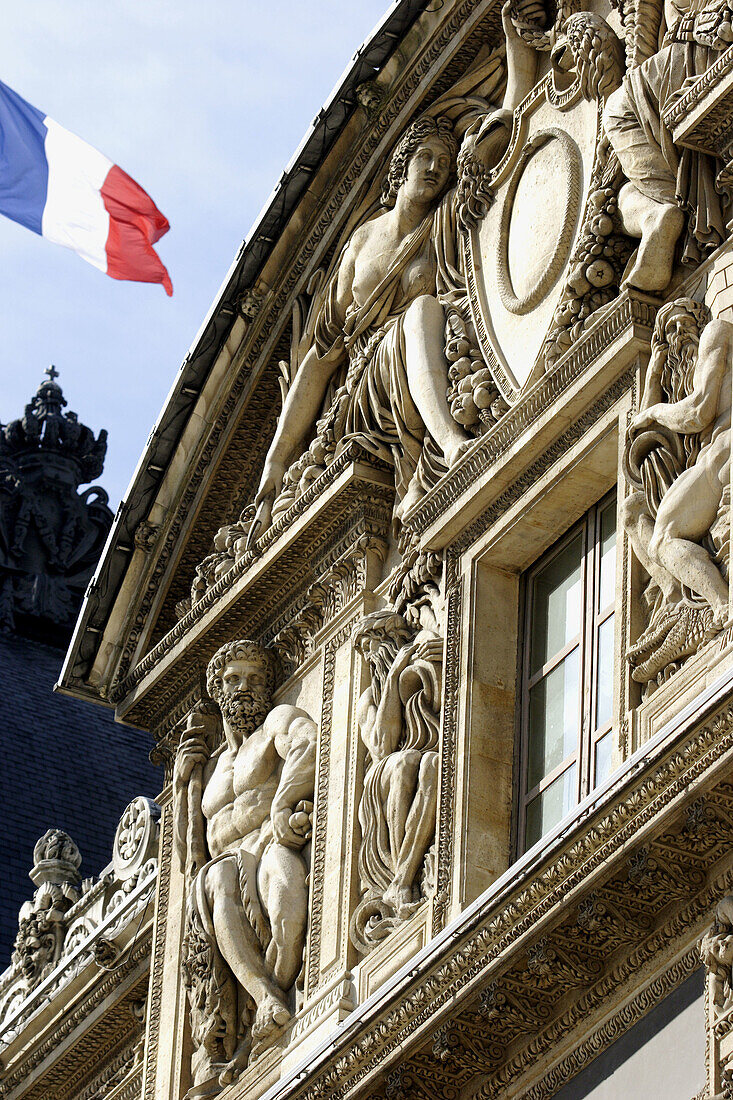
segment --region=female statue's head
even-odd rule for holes
[[[392,156],[381,199],[382,205],[388,208],[394,207],[398,193],[403,186],[407,186],[413,199],[429,203],[437,201],[445,190],[454,172],[458,147],[450,121],[445,118],[434,118],[425,116],[413,123],[403,135]]]

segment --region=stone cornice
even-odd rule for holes
[[[292,604],[318,581],[320,574],[336,563],[350,543],[362,535],[386,537],[391,515],[393,491],[391,472],[351,445],[259,540],[254,552],[247,552],[235,566],[225,574],[115,689],[113,697],[125,719],[149,726],[171,710],[169,692],[196,677],[218,645],[234,631],[246,636],[259,637],[265,623],[283,612],[288,601]]]
[[[89,1071],[89,1061],[79,1057],[80,1044],[97,1045],[98,1053],[109,1051],[111,1034],[129,1032],[134,1022],[125,1004],[133,989],[138,996],[145,991],[151,946],[151,928],[138,939],[134,948],[117,969],[111,972],[98,972],[97,980],[84,996],[76,1000],[68,1013],[59,1012],[58,1006],[52,1022],[33,1036],[33,1041],[14,1058],[4,1054],[4,1070],[0,1086],[0,1100],[13,1100],[17,1097],[47,1098],[56,1093],[42,1090],[50,1088],[48,1073],[53,1072],[58,1080],[74,1075],[82,1076]]]

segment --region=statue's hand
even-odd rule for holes
[[[271,818],[274,836],[277,842],[289,848],[299,849],[303,847],[307,838],[303,833],[296,830],[291,823],[296,816],[291,807],[286,807],[273,813]]]
[[[426,662],[433,663],[438,663],[442,661],[443,653],[443,640],[439,638],[427,638],[419,643],[415,651],[415,657]]]
[[[204,734],[204,726],[192,728],[191,732],[181,744],[176,757],[174,769],[174,777],[180,784],[186,784],[196,766],[205,764],[209,757],[209,750]]]
[[[249,532],[247,544],[249,549],[257,538],[270,527],[272,508],[275,500],[282,490],[285,471],[283,463],[268,456],[265,463],[259,487],[254,499],[255,515]]]
[[[633,437],[641,432],[655,427],[657,423],[654,414],[654,405],[648,409],[643,410],[636,414],[632,420],[630,426],[630,433]]]
[[[299,837],[305,842],[311,837],[313,826],[313,802],[308,800],[301,800],[296,806],[294,811],[289,818],[289,825],[294,834]]]
[[[542,0],[507,0],[502,9],[502,23],[506,34],[520,37],[512,20],[512,14],[522,24],[541,26],[546,18],[546,8]],[[508,24],[511,25],[511,31],[508,30]]]
[[[397,686],[401,673],[413,662],[415,651],[415,647],[413,642],[401,647],[398,651],[387,675],[386,683],[391,687]]]
[[[507,41],[520,38],[514,26],[511,15],[512,11],[512,5],[511,0],[506,0],[501,9],[501,15],[502,25]]]

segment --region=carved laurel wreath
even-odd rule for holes
[[[544,299],[564,268],[572,243],[580,205],[581,191],[581,163],[578,149],[570,137],[562,130],[552,127],[538,132],[524,147],[509,182],[504,198],[500,222],[497,256],[497,287],[502,304],[510,312],[516,315],[528,314]],[[516,194],[520,180],[531,157],[551,139],[556,139],[560,144],[562,162],[568,182],[565,205],[561,227],[553,253],[534,286],[528,293],[520,297],[515,292],[509,270],[508,251],[510,222]]]

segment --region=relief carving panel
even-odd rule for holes
[[[728,618],[728,581],[730,522],[731,369],[733,365],[733,325],[723,320],[712,320],[706,306],[684,297],[668,304],[659,311],[652,341],[652,353],[639,411],[630,424],[624,459],[625,477],[632,491],[623,503],[620,514],[637,557],[650,579],[645,594],[649,624],[628,653],[635,680],[646,685],[661,683],[689,656],[723,628]]]

